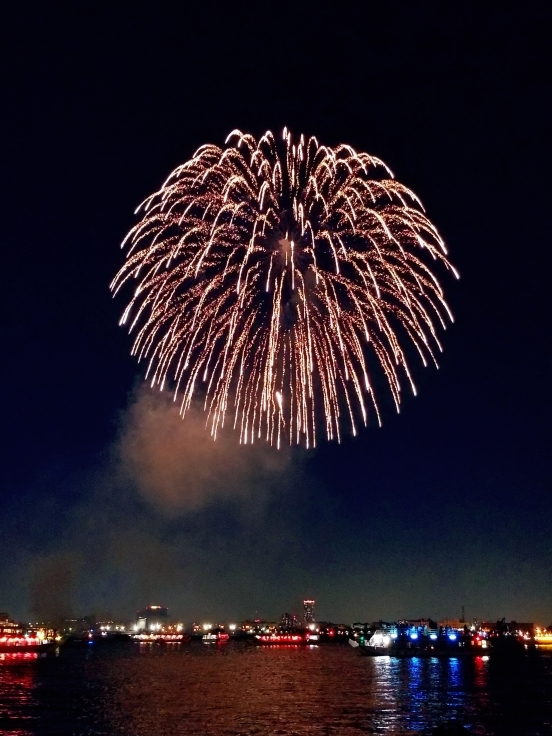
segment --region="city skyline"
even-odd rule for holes
[[[256,611],[242,618],[225,614],[221,616],[192,615],[186,623],[178,610],[171,610],[167,607],[158,603],[147,605],[137,609],[133,614],[121,611],[118,615],[111,612],[102,611],[67,617],[62,611],[49,620],[29,621],[28,624],[57,626],[66,629],[69,623],[94,628],[111,623],[113,629],[125,628],[137,631],[148,630],[156,630],[166,625],[176,625],[188,631],[197,629],[201,631],[220,626],[226,626],[233,630],[238,626],[249,625],[267,625],[279,627],[283,629],[308,628],[314,624],[327,624],[354,627],[360,625],[364,626],[383,621],[436,622],[439,626],[460,628],[464,625],[495,623],[508,620],[506,616],[485,616],[476,611],[467,614],[463,605],[457,615],[436,616],[430,611],[424,611],[415,615],[406,615],[403,611],[400,615],[371,617],[365,615],[360,611],[349,620],[340,620],[331,615],[315,616],[316,601],[312,599],[304,599],[299,613],[287,612],[280,613]],[[548,624],[548,620],[531,618],[532,625],[546,629],[552,629],[552,623]],[[518,616],[512,616],[508,618],[513,624],[528,620]],[[8,612],[0,612],[0,620],[10,618]],[[101,627],[109,629],[109,625]]]

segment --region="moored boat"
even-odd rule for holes
[[[507,654],[522,654],[536,650],[534,643],[526,636],[522,639],[516,635],[501,631],[500,627],[491,630],[472,627],[454,628],[447,626],[438,626],[429,620],[429,624],[413,625],[406,621],[395,624],[384,624],[378,629],[371,629],[367,635],[348,640],[351,646],[358,649],[362,655],[371,657],[386,656],[401,658],[463,658]]]
[[[230,637],[228,633],[222,629],[214,629],[216,630],[211,630],[202,636],[202,642],[208,644],[219,644],[224,643],[228,641]]]
[[[191,640],[190,636],[180,633],[141,633],[132,635],[132,640],[140,642],[150,642],[164,644],[170,644],[187,643]]]
[[[315,645],[319,643],[319,634],[308,631],[295,631],[293,632],[277,632],[256,634],[251,641],[252,644],[266,646],[294,646]]]
[[[56,636],[56,632],[52,629],[27,627],[10,620],[8,616],[4,614],[0,620],[0,653],[33,652],[39,653],[47,651],[59,645],[60,641]]]

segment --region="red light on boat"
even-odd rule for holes
[[[271,635],[264,634],[257,637],[260,642],[265,642],[278,644],[279,643],[292,643],[296,644],[302,641],[302,637],[300,635],[286,634],[269,634]]]

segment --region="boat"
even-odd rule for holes
[[[419,648],[405,648],[391,647],[387,649],[380,647],[371,647],[367,645],[359,645],[355,642],[363,656],[376,657],[384,656],[402,659],[407,658],[458,658],[484,656],[489,656],[491,650],[487,650],[457,649],[451,650],[435,648],[429,648],[425,649]]]
[[[371,629],[365,634],[349,639],[349,644],[363,655],[372,657],[385,656],[400,658],[431,658],[435,657],[448,658],[469,658],[492,655],[495,657],[504,655],[529,654],[536,652],[538,648],[533,638],[528,634],[521,636],[519,632],[507,630],[505,626],[498,623],[496,628],[475,629],[466,627],[460,628],[452,628],[448,626],[438,626],[429,620],[423,624],[404,621],[393,624],[380,623],[381,628]]]
[[[163,644],[180,644],[187,643],[191,640],[190,636],[180,633],[173,633],[169,632],[165,633],[161,632],[162,633],[141,633],[132,635],[132,640],[140,642],[147,642]]]
[[[93,636],[93,641],[96,643],[113,643],[130,642],[132,638],[131,634],[126,632],[118,631],[110,631],[102,630],[99,632],[95,632]]]
[[[362,655],[374,657],[383,656],[389,656],[397,658],[411,658],[415,657],[426,658],[440,657],[449,658],[484,656],[489,655],[492,650],[491,642],[484,636],[451,629],[445,627],[435,628],[395,625],[391,625],[370,632],[369,636],[363,637],[358,640],[349,638],[349,643],[353,648],[357,648]]]
[[[228,633],[222,629],[214,629],[216,630],[209,631],[202,636],[202,642],[208,644],[219,644],[224,643],[228,641],[230,637]]]
[[[52,629],[26,627],[11,620],[6,614],[0,621],[0,653],[8,653],[33,652],[38,653],[45,652],[58,646],[60,642],[60,638],[56,636],[56,632]]]
[[[308,631],[295,631],[293,632],[277,632],[256,634],[251,641],[252,645],[271,646],[293,646],[316,645],[319,643],[319,634]]]

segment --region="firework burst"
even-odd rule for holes
[[[128,249],[126,261],[110,286],[115,293],[130,280],[136,289],[120,321],[136,333],[132,353],[148,362],[147,374],[153,386],[171,384],[185,414],[196,392],[202,395],[212,435],[229,420],[245,443],[261,437],[279,446],[283,440],[313,447],[322,428],[328,439],[339,438],[345,426],[356,435],[359,425],[366,425],[371,412],[381,425],[373,373],[382,374],[399,411],[403,379],[415,389],[404,350],[407,344],[417,352],[425,366],[441,348],[436,330],[453,319],[438,281],[428,264],[437,264],[457,274],[447,259],[444,242],[414,193],[397,181],[382,160],[344,145],[331,148],[319,144],[315,137],[294,141],[286,128],[280,141],[270,131],[259,139],[236,130],[228,136],[225,149],[210,144],[202,146],[191,159],[173,171],[159,191],[147,198],[137,210],[143,217],[122,242]]]

